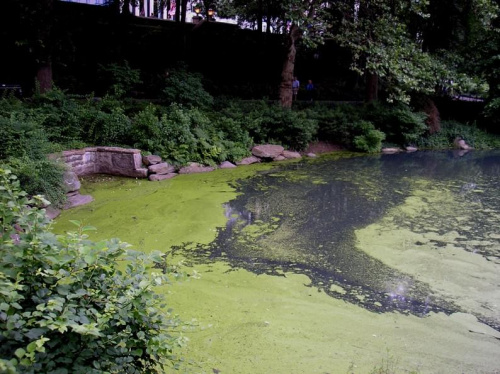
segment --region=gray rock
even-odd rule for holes
[[[392,154],[400,152],[402,150],[399,148],[393,147],[389,147],[387,148],[382,148],[382,153],[387,154]]]
[[[277,156],[272,160],[275,161],[281,161],[286,160],[286,156],[285,158],[283,155],[279,155]]]
[[[234,164],[228,161],[226,161],[222,162],[219,166],[219,168],[224,169],[234,168],[238,167]]]
[[[175,172],[176,168],[174,166],[169,164],[165,162],[161,163],[160,163],[152,165],[148,167],[149,172],[153,174],[166,174]]]
[[[93,197],[89,195],[84,195],[76,194],[78,195],[69,196],[64,207],[64,209],[69,209],[78,206],[87,204],[93,201]]]
[[[307,153],[306,156],[312,158],[314,158],[318,156],[314,153]]]
[[[254,163],[258,163],[261,162],[261,159],[254,156],[250,156],[250,157],[245,158],[237,162],[236,161],[236,165],[249,165]]]
[[[179,174],[190,174],[197,173],[210,172],[216,169],[213,167],[204,166],[198,163],[191,163],[189,166],[183,167],[179,170]]]
[[[162,160],[160,156],[154,155],[148,155],[146,156],[142,156],[142,162],[147,166],[158,164],[162,162]]]
[[[292,151],[284,150],[281,155],[287,159],[295,159],[300,158],[302,157],[300,153]]]
[[[170,173],[166,174],[152,174],[147,178],[151,181],[159,181],[172,178],[178,175],[178,173]]]
[[[61,212],[61,210],[59,209],[57,209],[51,206],[45,207],[46,215],[49,219],[53,219],[59,216]]]
[[[252,148],[252,155],[256,156],[256,157],[273,159],[281,154],[284,150],[283,146],[266,144],[267,145],[262,145],[256,146]]]
[[[72,171],[66,171],[64,174],[63,178],[64,182],[64,188],[66,193],[77,191],[79,191],[81,187],[81,184],[78,177],[76,173]]]

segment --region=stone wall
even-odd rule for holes
[[[79,150],[64,151],[55,157],[60,157],[71,169],[78,176],[93,174],[106,174],[131,177],[143,178],[147,178],[148,174],[148,170],[144,167],[140,150],[136,149],[129,149],[114,147],[92,147]]]
[[[69,167],[64,176],[67,199],[64,209],[68,209],[77,206],[89,203],[93,200],[92,196],[80,194],[80,183],[78,177],[93,174],[106,174],[120,176],[140,178],[147,178],[152,181],[158,181],[171,178],[181,174],[199,173],[212,171],[216,168],[194,163],[179,168],[162,161],[161,157],[154,155],[142,156],[140,150],[114,147],[90,147],[85,149],[64,151],[49,157],[63,161]],[[235,165],[227,161],[220,164],[218,168],[229,168],[265,161],[278,161],[290,159],[302,158],[301,154],[284,150],[283,146],[273,145],[262,145],[253,147],[251,156],[241,160]],[[49,206],[46,211],[50,218],[55,218],[60,214],[60,210]],[[307,156],[313,157],[314,153]]]

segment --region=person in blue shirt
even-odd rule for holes
[[[314,90],[315,88],[313,83],[312,80],[308,80],[308,84],[306,85],[307,99],[310,101],[312,101],[314,96]]]
[[[294,77],[292,84],[292,86],[293,100],[297,101],[297,97],[300,86],[300,81],[296,78],[298,77]]]

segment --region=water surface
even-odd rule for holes
[[[84,188],[96,198],[95,203],[65,212],[56,222],[56,230],[68,229],[67,220],[78,219],[98,227],[97,238],[118,237],[145,251],[159,249],[185,259],[187,271],[196,270],[201,278],[173,285],[163,291],[169,305],[186,320],[193,319],[195,328],[183,331],[191,339],[183,354],[193,362],[187,370],[196,373],[368,373],[380,367],[389,368],[390,372],[445,373],[496,373],[500,367],[499,293],[500,205],[498,190],[500,179],[500,152],[471,152],[462,156],[452,152],[419,152],[411,154],[364,156],[337,153],[331,156],[269,166],[257,165],[199,175],[188,175],[157,183],[118,179],[97,183],[84,183]]]

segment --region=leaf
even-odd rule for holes
[[[20,359],[21,359],[26,355],[26,351],[22,348],[18,348],[15,352],[15,356],[19,358]]]
[[[69,222],[70,222],[76,226],[79,227],[81,226],[81,222],[76,220],[69,220]]]
[[[47,329],[39,328],[35,328],[28,330],[28,332],[24,335],[27,337],[32,340],[33,340],[37,339],[47,331]]]

